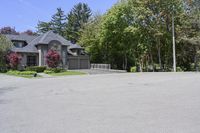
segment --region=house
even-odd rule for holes
[[[6,35],[7,38],[11,40],[13,44],[13,48],[10,50],[17,53],[22,57],[19,67],[22,69],[27,66],[47,66],[46,59],[46,55],[48,51],[48,50],[53,49],[60,53],[61,59],[60,67],[62,67],[66,69],[89,69],[90,67],[90,63],[89,56],[85,53],[84,48],[80,46],[77,44],[73,44],[68,41],[61,36],[57,34],[52,31],[49,31],[39,36],[23,34],[17,35]]]

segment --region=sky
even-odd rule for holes
[[[92,10],[93,13],[105,13],[114,4],[119,0],[1,0],[0,7],[0,27],[9,26],[14,27],[17,31],[21,32],[26,30],[29,29],[35,31],[38,21],[49,21],[51,20],[51,16],[56,13],[56,8],[61,7],[63,11],[64,10],[66,15],[71,9],[72,9],[74,5],[80,2],[82,2],[87,3]]]

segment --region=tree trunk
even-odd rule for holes
[[[162,65],[161,56],[161,50],[160,43],[160,39],[159,37],[158,45],[157,50],[158,48],[158,57],[160,69],[162,69]]]
[[[127,55],[125,53],[125,65],[124,70],[127,70]]]
[[[150,54],[151,64],[153,71],[154,72],[155,72],[154,67],[154,63],[152,53],[151,51]]]
[[[198,60],[198,53],[196,45],[195,48],[195,57],[194,55],[195,68],[197,72],[199,71]]]

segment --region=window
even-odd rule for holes
[[[27,66],[36,66],[37,65],[36,62],[36,56],[27,56]]]
[[[14,46],[18,48],[21,48],[27,45],[26,44],[24,41],[13,41]]]

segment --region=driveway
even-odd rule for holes
[[[200,74],[194,73],[139,73],[137,74],[121,73],[119,74],[93,75],[73,76],[53,78],[31,79],[18,78],[2,75],[0,75],[0,133],[200,133]]]

